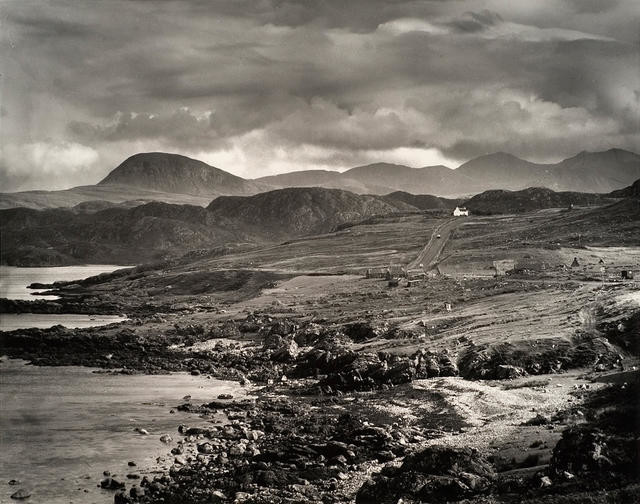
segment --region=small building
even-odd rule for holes
[[[494,260],[493,263],[493,267],[495,271],[495,276],[503,276],[515,269],[515,260]]]
[[[458,206],[454,209],[453,214],[453,216],[469,216],[469,211],[467,208],[463,207],[458,207]]]
[[[391,265],[386,268],[385,279],[389,280],[397,278],[402,278],[406,277],[406,272],[404,267],[400,265]]]
[[[406,272],[406,278],[411,280],[418,279],[424,279],[426,275],[424,269],[416,268],[412,268],[414,269],[407,269]]]

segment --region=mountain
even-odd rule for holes
[[[271,186],[241,178],[197,160],[176,154],[158,153],[141,153],[130,157],[109,173],[104,179],[94,186],[82,186],[60,191],[29,191],[13,193],[0,193],[0,208],[47,208],[70,207],[90,201],[101,201],[119,204],[134,201],[146,202],[157,201],[176,204],[187,204],[205,206],[216,196],[223,194],[246,195],[272,189]]]
[[[207,208],[191,205],[178,205],[155,202],[129,208],[118,206],[97,210],[93,205],[89,205],[90,212],[67,209],[36,210],[23,208],[0,210],[0,255],[3,264],[22,265],[59,265],[85,263],[111,263],[122,264],[146,262],[184,254],[190,251],[285,239],[309,234],[330,232],[337,225],[371,216],[417,209],[401,202],[388,201],[383,197],[352,194],[346,191],[316,188],[297,188],[278,190],[247,197],[219,196]]]
[[[406,166],[383,163],[377,163],[350,169],[343,173],[342,177],[356,180],[369,186],[381,186],[377,193],[382,194],[391,192],[388,190],[409,192],[413,194],[436,194],[442,196],[460,195],[467,192],[467,188],[473,185],[471,180],[464,174],[441,165],[419,168],[411,168]]]
[[[270,176],[255,179],[255,181],[268,184],[274,188],[305,187],[317,187],[346,190],[360,194],[384,194],[389,192],[388,187],[373,180],[359,180],[350,176],[336,171],[322,170],[303,170]]]
[[[607,193],[631,184],[640,177],[640,155],[620,149],[611,149],[603,152],[582,152],[555,165],[553,170],[554,180],[548,187],[558,190],[572,190],[584,192],[590,192]]]
[[[608,195],[614,198],[640,198],[640,178],[631,185],[625,188],[613,191]]]
[[[442,165],[420,168],[411,168],[403,165],[379,163],[356,167],[342,173],[318,170],[312,171],[294,172],[255,180],[280,187],[305,186],[317,186],[349,189],[358,193],[385,194],[396,190],[416,194],[432,194],[443,196],[458,197],[491,189],[520,190],[530,187],[545,187],[558,191],[568,191],[606,193],[629,184],[640,177],[640,155],[619,149],[613,149],[603,152],[583,152],[559,163],[551,164],[534,163],[503,152],[484,155],[473,159],[452,170]]]
[[[464,205],[474,214],[488,215],[495,214],[517,213],[550,208],[568,208],[573,205],[580,206],[601,205],[614,202],[608,195],[571,192],[556,192],[548,188],[534,187],[518,191],[496,190],[489,190],[481,193],[466,201]]]
[[[242,194],[251,194],[264,190],[265,186],[231,174],[200,161],[176,154],[155,152],[137,154],[128,158],[105,177],[98,185],[133,187],[170,193],[195,195]]]
[[[142,153],[128,158],[97,185],[78,187],[62,191],[31,191],[16,193],[0,193],[0,208],[28,207],[37,208],[72,207],[80,203],[96,200],[118,203],[134,201],[159,201],[178,204],[206,205],[215,197],[221,195],[251,195],[271,190],[292,187],[318,187],[347,190],[355,193],[382,195],[398,191],[414,194],[429,194],[459,198],[493,189],[518,191],[530,187],[545,187],[558,191],[606,193],[628,186],[640,177],[640,155],[617,148],[602,152],[584,152],[556,164],[539,164],[523,160],[506,153],[496,153],[478,157],[465,163],[455,170],[441,165],[421,168],[412,168],[401,165],[378,163],[353,168],[342,173],[323,170],[307,170],[249,180],[238,177],[202,162],[181,155],[162,153]]]
[[[553,166],[529,162],[507,153],[498,152],[473,159],[461,165],[455,171],[471,179],[471,188],[475,191],[480,191],[490,189],[518,190],[527,187],[534,187],[547,186],[552,177],[549,173]]]

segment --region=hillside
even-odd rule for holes
[[[22,265],[61,265],[83,263],[132,263],[156,260],[169,255],[179,255],[195,249],[212,248],[218,245],[244,239],[243,233],[225,229],[215,225],[204,208],[196,206],[170,204],[154,202],[130,209],[122,208],[112,208],[92,213],[79,213],[71,210],[55,209],[48,210],[14,209],[0,211],[0,252],[3,264]]]
[[[266,187],[236,176],[197,160],[175,154],[154,152],[137,154],[127,159],[107,175],[98,185],[133,187],[149,190],[180,194],[201,195],[236,194],[252,194]]]
[[[464,200],[443,198],[436,196],[425,194],[421,194],[417,195],[402,191],[397,191],[384,196],[388,199],[396,201],[400,201],[422,210],[436,210],[434,209],[450,210],[463,203]]]
[[[551,237],[558,242],[567,244],[575,244],[577,236],[580,243],[587,243],[594,246],[640,246],[640,200],[634,199],[624,199],[613,204],[593,209],[583,214],[576,215],[572,212],[567,212],[559,218],[553,220],[522,236],[522,240],[545,242]]]
[[[155,202],[129,208],[122,206],[98,209],[99,205],[68,209],[33,210],[24,208],[0,210],[0,254],[3,264],[20,265],[59,265],[83,263],[137,263],[178,256],[197,249],[214,249],[223,245],[252,244],[310,234],[328,232],[339,224],[372,216],[416,209],[404,203],[389,201],[379,197],[358,195],[344,191],[314,188],[279,190],[248,197],[219,197],[206,208],[190,205],[177,205]]]
[[[140,201],[144,202],[159,201],[175,204],[188,204],[205,206],[211,201],[211,196],[199,196],[148,190],[134,187],[126,187],[118,185],[96,185],[94,186],[81,186],[65,190],[55,191],[30,191],[11,193],[0,193],[0,209],[19,208],[17,207],[36,209],[72,207],[82,203],[94,201],[105,201],[109,203],[118,204],[130,201]]]
[[[640,198],[640,178],[631,185],[625,188],[613,191],[608,195],[614,198]]]
[[[384,163],[377,163],[346,170],[341,177],[356,180],[371,187],[375,186],[382,187],[375,193],[382,194],[394,191],[401,191],[416,194],[434,194],[442,196],[455,196],[467,193],[473,192],[474,182],[464,174],[441,165],[421,168],[411,168],[406,166]]]
[[[640,155],[620,149],[612,149],[602,152],[582,152],[557,164],[553,169],[554,183],[547,186],[557,190],[571,190],[587,192],[607,193],[628,186],[640,178]]]
[[[254,234],[270,238],[278,238],[325,233],[346,222],[354,221],[375,215],[385,215],[398,212],[416,210],[416,208],[401,201],[394,201],[372,195],[358,195],[343,190],[314,188],[290,188],[267,192],[248,197],[221,196],[216,199],[206,208],[217,222],[232,228],[250,229]]]
[[[518,213],[549,208],[568,208],[572,205],[577,206],[602,205],[614,201],[607,195],[572,192],[556,192],[550,189],[538,187],[533,187],[518,191],[498,190],[489,190],[475,196],[465,202],[465,206],[474,214],[488,215],[495,214]]]
[[[548,186],[553,178],[550,173],[551,165],[538,164],[523,160],[507,153],[500,152],[475,158],[461,165],[456,171],[472,180],[473,188],[477,191],[492,189],[518,190],[527,187],[533,187]]]

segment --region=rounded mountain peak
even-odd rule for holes
[[[158,152],[136,154],[128,158],[105,177],[98,185],[119,185],[171,193],[201,195],[230,194],[242,194],[252,192],[250,183],[241,178],[209,165],[201,161],[177,154]]]

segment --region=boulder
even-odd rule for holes
[[[395,504],[401,500],[441,503],[473,498],[488,491],[492,488],[494,477],[493,467],[475,450],[467,448],[455,448],[443,446],[431,446],[419,452],[407,456],[401,466],[397,468],[390,467],[364,484],[358,492],[356,498],[356,504]]]
[[[25,489],[20,489],[9,496],[13,499],[18,500],[22,500],[27,499],[31,497],[31,492]]]
[[[112,490],[116,490],[121,489],[125,487],[125,484],[112,477],[107,477],[100,482],[100,487],[104,489]]]
[[[598,428],[586,426],[575,426],[564,431],[562,437],[554,449],[550,463],[550,473],[563,477],[565,472],[575,475],[582,475],[593,473],[613,472],[634,475],[637,470],[639,461],[636,441],[633,435],[609,434]]]
[[[295,360],[300,352],[297,343],[293,339],[283,343],[280,347],[275,350],[271,356],[271,360],[278,362],[291,362]]]
[[[514,379],[528,375],[526,371],[520,367],[515,366],[511,365],[498,365],[496,369],[495,377],[500,380],[509,379]]]

